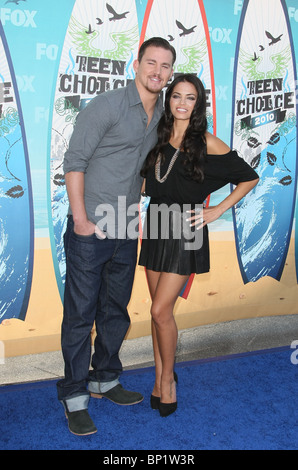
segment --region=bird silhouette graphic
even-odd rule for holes
[[[184,27],[180,21],[176,20],[176,23],[179,29],[182,30],[182,33],[179,34],[180,37],[188,35],[194,33],[194,29],[198,26],[196,25],[194,26],[188,29],[189,28]]]
[[[114,16],[110,18],[109,17],[109,21],[115,21],[120,20],[126,18],[126,15],[131,12],[127,11],[123,13],[119,13],[119,14],[114,10],[112,6],[107,3],[106,6],[107,10]]]
[[[103,23],[103,22],[100,18],[96,18],[97,25],[102,25]]]
[[[254,52],[254,56],[252,60],[255,61],[259,60],[258,59],[257,54],[256,56],[256,52]]]
[[[20,1],[27,1],[25,0],[8,0],[4,3],[6,4],[11,3],[15,3],[13,4],[19,5]]]
[[[282,34],[275,38],[276,37],[273,37],[271,33],[267,31],[265,31],[266,36],[272,41],[269,44],[270,47],[271,45],[275,44],[280,41],[282,36],[284,35]]]
[[[93,31],[90,23],[89,26],[89,27],[87,31],[86,32],[85,30],[86,34],[91,34],[95,31],[94,30]]]

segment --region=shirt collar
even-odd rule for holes
[[[130,106],[135,106],[133,105],[141,104],[142,102],[134,80],[127,86],[128,92],[129,102]],[[162,94],[160,94],[157,101],[155,106],[155,110],[161,113],[163,109],[163,103]]]
[[[141,99],[138,91],[134,80],[127,86],[129,101],[130,106],[134,106],[141,103]]]

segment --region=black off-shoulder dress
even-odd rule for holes
[[[204,171],[204,181],[200,184],[189,177],[183,164],[184,154],[180,152],[166,180],[162,183],[156,180],[154,167],[149,171],[146,180],[146,194],[151,197],[144,226],[139,264],[151,270],[161,272],[170,272],[183,275],[198,274],[208,272],[210,267],[208,228],[204,225],[203,229],[190,228],[190,223],[185,220],[191,216],[185,211],[202,207],[208,195],[229,183],[236,185],[242,182],[251,181],[258,178],[257,174],[236,152],[231,150],[225,155],[207,155]],[[165,157],[160,168],[160,178],[165,175],[176,149],[168,144],[165,151]]]

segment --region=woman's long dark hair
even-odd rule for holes
[[[170,140],[173,128],[174,119],[170,107],[170,99],[177,84],[183,82],[188,82],[194,85],[198,95],[190,120],[189,125],[185,133],[181,147],[185,155],[184,162],[189,176],[198,182],[202,182],[204,178],[204,165],[207,152],[205,134],[207,129],[206,106],[206,95],[204,87],[199,78],[191,74],[184,74],[176,77],[170,85],[167,90],[165,98],[165,108],[157,129],[158,141],[155,147],[149,152],[141,172],[141,176],[146,177],[148,170],[155,165],[157,158],[159,154],[163,155],[166,146]]]

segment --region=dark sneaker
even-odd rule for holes
[[[121,384],[119,384],[107,392],[98,394],[94,393],[91,393],[91,396],[95,398],[106,398],[119,405],[133,405],[141,402],[144,398],[140,393],[136,392],[128,391],[123,388]]]
[[[76,435],[81,436],[85,436],[93,434],[97,432],[97,430],[89,414],[87,409],[83,409],[85,410],[81,410],[73,412],[66,411],[66,416],[68,420],[68,425],[70,432]]]

